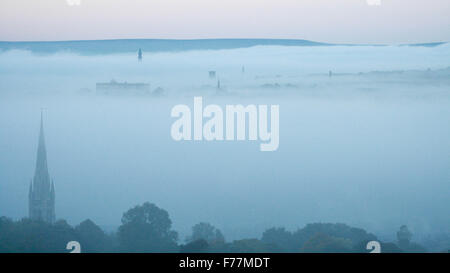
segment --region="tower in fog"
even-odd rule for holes
[[[37,153],[35,173],[29,189],[29,219],[41,220],[52,224],[55,220],[55,196],[54,183],[50,179],[47,164],[47,158],[44,134],[42,111],[41,113],[40,130]]]
[[[138,60],[141,61],[142,61],[142,52],[141,48],[139,48],[138,55]]]

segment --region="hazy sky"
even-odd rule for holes
[[[18,0],[0,0],[0,40],[74,40],[97,39],[148,38],[192,39],[199,38],[295,38],[329,42],[352,43],[407,43],[441,41],[450,41],[450,0],[381,0],[381,5],[369,5],[368,2],[377,2],[378,0],[199,0]],[[80,5],[71,5],[67,3],[81,1]]]

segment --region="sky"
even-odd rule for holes
[[[1,0],[0,5],[0,41],[44,41],[149,38],[182,39],[233,38],[264,38],[303,39],[335,43],[354,43],[393,44],[450,41],[450,2],[445,0],[265,0],[78,0]]]

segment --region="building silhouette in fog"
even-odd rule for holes
[[[41,220],[52,224],[55,220],[55,194],[54,183],[50,179],[47,163],[47,157],[44,133],[42,111],[41,113],[40,132],[39,136],[37,153],[35,174],[29,189],[29,218],[35,220]]]
[[[138,55],[138,60],[141,61],[142,61],[142,52],[141,48],[139,48]]]

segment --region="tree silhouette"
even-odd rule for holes
[[[412,233],[411,233],[406,225],[402,225],[397,233],[397,235],[398,245],[402,248],[407,248],[409,245],[412,238]]]
[[[199,239],[191,242],[185,245],[180,246],[180,252],[185,253],[201,253],[208,252],[208,248],[209,246],[207,241],[203,239]]]
[[[176,242],[178,235],[176,232],[171,230],[172,223],[167,212],[153,204],[147,202],[140,206],[136,206],[125,213],[122,218],[122,224],[119,228],[118,233],[118,237],[121,251],[130,252],[176,252],[178,247]]]
[[[416,243],[411,242],[412,237],[412,233],[411,233],[406,225],[402,225],[397,233],[398,246],[404,251],[407,252],[416,252],[421,253],[426,252],[426,249],[420,245]]]
[[[346,253],[352,251],[352,243],[349,239],[339,238],[334,237],[323,233],[318,233],[310,238],[303,246],[301,250],[302,252],[315,253]]]
[[[212,225],[208,223],[202,222],[197,224],[192,227],[192,234],[188,239],[187,241],[190,242],[196,241],[201,239],[205,240],[208,244],[221,243],[225,241],[224,237],[220,230],[216,228]]]
[[[89,219],[87,219],[79,224],[79,225],[74,228],[80,239],[79,241],[82,247],[82,252],[112,252],[112,244],[109,237],[105,233],[102,229]]]
[[[287,231],[284,227],[278,228],[273,228],[267,229],[263,234],[261,240],[265,243],[270,244],[279,248],[276,252],[298,252],[301,246],[295,241],[291,232]]]

